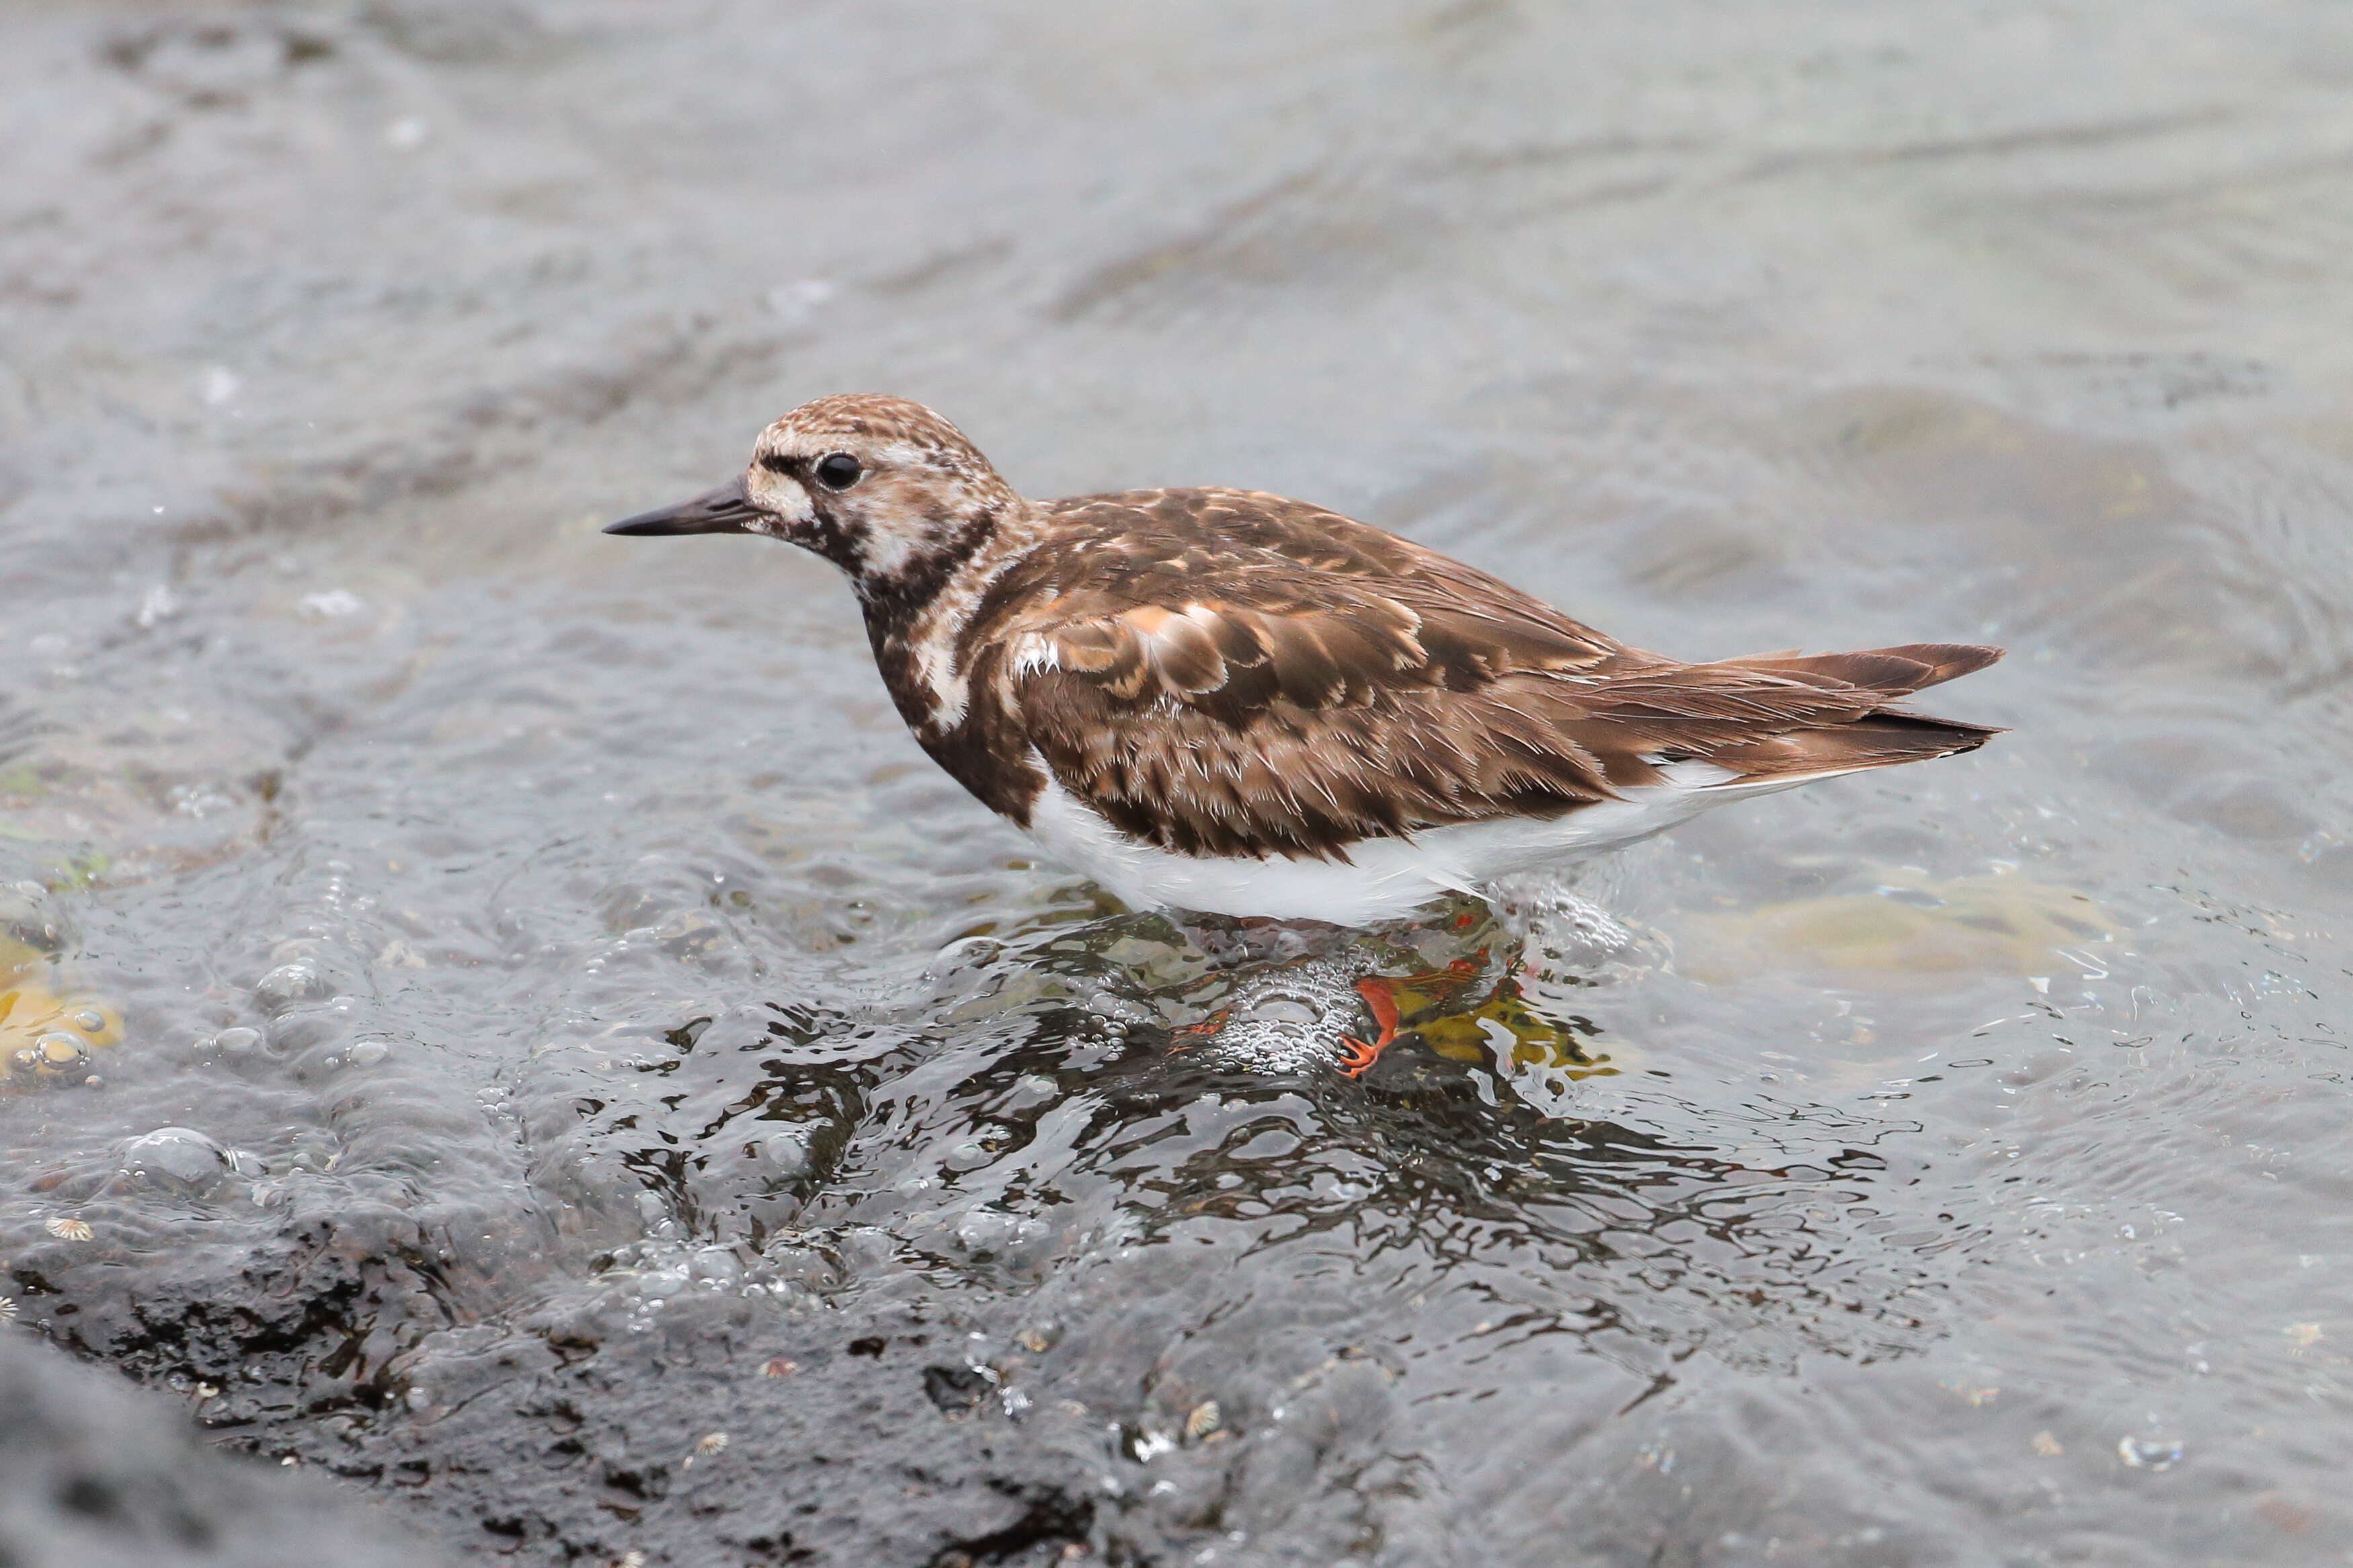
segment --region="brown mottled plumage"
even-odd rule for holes
[[[885,685],[921,744],[978,797],[1129,898],[1234,912],[1368,918],[1490,875],[1615,847],[1723,801],[1819,777],[1969,751],[1994,731],[1909,712],[1895,700],[1992,663],[1999,649],[1942,643],[1806,657],[1791,651],[1692,665],[1628,647],[1476,569],[1341,515],[1271,494],[1218,489],[1148,490],[1035,502],[1018,496],[955,426],[915,403],[876,396],[834,396],[797,408],[764,433],[745,478],[706,497],[614,525],[616,533],[763,532],[805,545],[840,565],[859,594]],[[1301,861],[1328,862],[1331,873],[1282,875]]]

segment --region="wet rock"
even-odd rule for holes
[[[744,1301],[688,1295],[674,1298],[647,1331],[607,1338],[597,1321],[540,1324],[540,1332],[566,1347],[567,1365],[521,1366],[483,1383],[427,1428],[388,1423],[360,1427],[340,1440],[306,1425],[274,1435],[347,1470],[397,1477],[406,1497],[456,1540],[493,1540],[522,1561],[611,1563],[639,1552],[647,1563],[786,1562],[814,1565],[1054,1561],[1064,1546],[1102,1546],[1087,1465],[1046,1445],[1012,1443],[988,1373],[939,1359],[962,1335],[916,1317],[846,1312],[787,1321]],[[710,1464],[712,1433],[725,1433],[728,1463]]]
[[[111,1373],[76,1364],[56,1351],[12,1335],[0,1340],[0,1560],[16,1568],[156,1568],[236,1563],[249,1568],[411,1568],[447,1560],[422,1546],[382,1513],[314,1476],[284,1474],[280,1467],[228,1458],[208,1450],[162,1398],[126,1388]]]
[[[986,1401],[997,1385],[997,1378],[976,1367],[936,1365],[925,1368],[923,1376],[926,1394],[944,1413],[965,1415]]]

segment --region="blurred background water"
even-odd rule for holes
[[[458,1549],[535,1563],[2317,1564],[2353,1556],[2348,905],[2353,907],[2353,14],[2327,4],[1359,4],[1299,8],[397,0],[206,7],[11,2],[0,9],[0,864],[10,945],[0,955],[0,1279],[16,1324],[175,1393],[227,1443],[374,1486]],[[1430,1018],[1362,1083],[1170,1055],[1236,985],[1174,930],[1049,867],[922,758],[884,700],[849,597],[823,564],[756,541],[615,542],[599,523],[724,479],[776,413],[838,389],[911,395],[955,418],[1029,494],[1206,481],[1305,496],[1461,555],[1636,643],[1686,656],[1982,638],[2013,651],[1936,705],[2014,730],[1978,754],[1730,809],[1473,923],[1514,978]]]

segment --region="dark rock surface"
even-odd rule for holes
[[[521,1342],[487,1392],[387,1427],[287,1427],[273,1436],[341,1471],[388,1481],[434,1515],[442,1538],[538,1563],[639,1561],[673,1563],[924,1564],[1046,1563],[1095,1538],[1094,1487],[1076,1453],[1056,1451],[1055,1436],[1077,1436],[1066,1416],[1025,1429],[1008,1417],[992,1380],[962,1359],[962,1329],[916,1316],[831,1313],[793,1320],[736,1300],[684,1298],[655,1329],[589,1349],[580,1341]]]
[[[126,1387],[103,1370],[81,1366],[17,1332],[0,1337],[0,1563],[9,1568],[422,1568],[444,1559],[426,1547],[383,1506],[322,1480],[212,1452],[168,1400]]]

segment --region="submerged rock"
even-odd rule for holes
[[[95,1066],[93,1052],[117,1044],[122,1033],[120,1012],[112,1002],[76,992],[61,979],[57,965],[37,948],[0,932],[0,1085],[12,1089],[47,1084],[79,1082],[88,1078]]]

